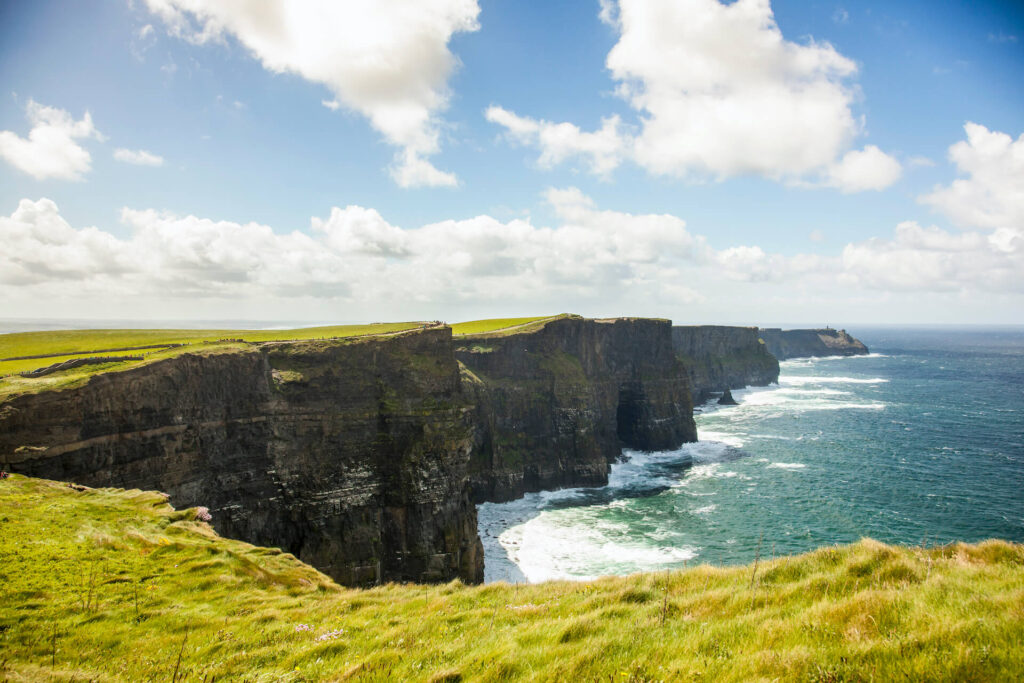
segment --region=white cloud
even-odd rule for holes
[[[219,221],[152,210],[123,209],[124,237],[95,227],[73,228],[50,199],[22,200],[11,216],[0,216],[0,282],[14,314],[27,314],[44,299],[55,312],[66,301],[64,316],[106,312],[111,297],[117,297],[119,310],[161,315],[237,316],[244,310],[261,319],[305,315],[321,318],[330,310],[348,320],[423,319],[471,310],[475,316],[570,310],[599,315],[611,313],[673,317],[681,321],[730,319],[746,325],[794,315],[806,320],[812,305],[822,314],[861,309],[866,319],[884,320],[879,301],[902,320],[939,321],[956,309],[963,315],[996,315],[1024,302],[1024,233],[1008,228],[983,232],[950,232],[909,222],[899,224],[893,236],[851,243],[837,253],[782,255],[752,244],[713,248],[704,237],[691,233],[681,218],[665,214],[634,214],[603,209],[576,188],[549,189],[543,197],[556,216],[555,225],[539,226],[526,219],[501,220],[485,215],[404,229],[390,223],[375,209],[357,206],[333,207],[326,217],[313,217],[308,231],[278,232],[263,224]]]
[[[561,221],[557,227],[539,227],[520,219],[503,222],[489,216],[446,221],[403,230],[387,222],[376,210],[355,206],[332,209],[326,218],[312,218],[310,230],[281,234],[264,225],[217,221],[150,210],[123,209],[121,219],[131,232],[125,239],[95,228],[72,229],[51,200],[22,200],[11,217],[0,217],[0,241],[10,248],[0,253],[0,278],[7,284],[33,288],[40,294],[71,296],[85,292],[197,298],[294,297],[340,298],[374,310],[394,301],[441,303],[460,300],[521,301],[569,297],[618,298],[626,294],[662,298],[661,284],[670,284],[680,266],[716,265],[703,239],[692,236],[681,219],[667,215],[639,215],[599,210],[578,189],[550,190],[545,197]],[[680,293],[688,289],[678,282],[670,290]]]
[[[574,156],[585,158],[592,173],[605,176],[619,165],[625,151],[625,142],[620,127],[621,121],[617,115],[603,119],[601,129],[592,133],[582,132],[579,127],[569,123],[555,123],[518,116],[498,106],[490,106],[485,113],[487,120],[502,126],[507,130],[510,138],[521,144],[538,146],[543,151],[537,163],[548,169]]]
[[[881,190],[894,184],[902,174],[902,168],[899,162],[873,145],[868,145],[862,150],[852,150],[846,153],[839,162],[829,167],[827,184],[840,189],[844,194],[869,190]]]
[[[968,293],[983,291],[988,293],[1024,292],[1024,134],[1015,141],[1007,134],[991,131],[980,125],[969,123],[965,125],[967,139],[950,146],[949,155],[963,177],[918,199],[940,210],[965,231],[951,232],[935,227],[923,227],[912,221],[900,223],[891,239],[874,238],[846,246],[842,254],[844,276],[853,284],[888,291],[946,291]]]
[[[783,38],[767,0],[740,0],[726,5],[714,0],[684,0],[669,3],[652,0],[603,0],[599,16],[620,34],[605,63],[618,84],[617,91],[639,115],[641,129],[635,137],[620,131],[618,120],[606,119],[600,131],[587,134],[572,125],[533,120],[494,106],[487,118],[505,127],[516,139],[542,148],[541,163],[555,163],[575,154],[589,155],[594,172],[604,173],[628,157],[653,174],[693,179],[720,179],[753,173],[779,180],[837,186],[846,191],[877,189],[898,179],[898,162],[871,146],[849,158],[849,149],[863,128],[850,109],[858,90],[848,82],[857,72],[856,64],[826,43],[794,43]],[[870,166],[876,173],[869,177],[854,166]],[[600,164],[592,149],[600,139]],[[544,137],[544,132],[563,130],[563,135]]]
[[[145,150],[132,150],[124,148],[118,148],[114,151],[113,155],[116,160],[131,164],[158,167],[164,165],[164,158]]]
[[[873,238],[866,241],[847,245],[842,252],[843,273],[851,284],[890,291],[1024,292],[1024,232],[1008,230],[987,235],[979,232],[951,233],[936,227],[922,227],[914,221],[899,223],[892,239]]]
[[[1024,232],[1024,133],[1015,142],[1011,136],[1001,132],[991,131],[984,126],[969,122],[964,127],[968,139],[953,144],[949,150],[949,157],[956,165],[960,173],[968,177],[956,179],[948,186],[934,188],[933,192],[923,196],[918,200],[939,209],[959,226],[994,230],[1007,229]]]
[[[146,0],[148,6],[164,20],[170,32],[197,44],[220,40],[226,33],[236,38],[272,73],[292,73],[329,88],[335,99],[323,101],[326,107],[344,106],[363,114],[390,144],[400,148],[391,173],[400,186],[451,186],[458,182],[453,174],[437,170],[427,158],[440,150],[440,112],[448,106],[447,80],[458,62],[447,47],[453,33],[478,30],[476,0],[405,0],[290,2],[285,0],[211,3],[200,0]]]
[[[87,111],[81,120],[77,121],[66,111],[29,100],[26,106],[26,115],[32,126],[27,139],[19,136],[11,131],[0,131],[0,156],[13,166],[39,180],[48,179],[81,180],[83,176],[91,170],[91,155],[76,140],[94,138],[102,140],[102,136],[94,126],[90,115]]]

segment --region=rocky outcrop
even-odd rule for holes
[[[717,326],[705,325],[701,326],[673,326],[672,331],[672,343],[676,354],[685,368],[690,382],[694,404],[702,404],[725,389],[737,389],[749,386],[765,386],[778,381],[779,371],[778,361],[770,354],[759,338],[757,328],[750,327]]]
[[[450,328],[437,327],[388,336],[343,340],[257,344],[243,350],[185,355],[126,370],[97,375],[83,385],[11,398],[0,403],[0,470],[90,485],[163,490],[176,507],[207,506],[218,533],[262,545],[281,547],[349,586],[394,581],[482,580],[483,559],[473,499],[506,499],[528,490],[603,483],[622,446],[641,449],[670,448],[696,438],[685,371],[672,353],[670,322],[630,319],[597,321],[570,316],[528,333],[460,338],[456,352]]]
[[[281,547],[345,584],[355,585],[390,580],[481,580],[483,561],[466,471],[474,436],[472,414],[461,390],[458,364],[452,354],[449,327],[392,337],[345,342],[267,343],[251,350],[211,355],[186,355],[134,369],[100,375],[78,388],[24,396],[0,404],[0,463],[12,472],[91,485],[163,490],[177,507],[208,506],[219,533],[258,544]]]
[[[731,390],[727,388],[723,392],[721,397],[717,401],[718,405],[730,405],[728,406],[738,405],[733,396],[732,395]]]
[[[477,408],[479,429],[470,468],[475,500],[501,501],[516,498],[526,492],[573,486],[605,485],[611,464],[620,456],[622,447],[644,450],[668,450],[697,439],[686,373],[672,352],[670,321],[647,319],[588,320],[573,316],[550,322],[537,331],[512,335],[483,335],[459,338],[455,354],[466,370],[466,385]]]
[[[780,360],[803,357],[843,356],[862,355],[869,353],[868,348],[860,341],[851,336],[844,330],[836,330],[832,328],[783,330],[776,328],[766,328],[758,331],[769,352]]]

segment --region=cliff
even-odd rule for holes
[[[779,371],[778,360],[770,354],[759,338],[757,328],[752,327],[706,326],[673,326],[672,331],[672,343],[676,354],[685,367],[691,387],[694,404],[705,403],[714,393],[751,386],[765,386],[778,381]]]
[[[866,346],[843,330],[836,330],[831,328],[783,330],[777,328],[759,329],[760,336],[771,354],[780,360],[803,357],[843,356],[864,355],[869,352]]]
[[[189,354],[135,369],[100,375],[78,388],[23,396],[0,404],[0,464],[13,472],[91,485],[163,490],[177,506],[208,506],[213,516],[213,526],[224,535],[286,550],[347,585],[364,584],[390,580],[481,580],[483,560],[465,471],[473,441],[473,423],[461,390],[458,365],[451,353],[451,329],[440,328],[416,333],[346,342],[269,343],[245,351],[208,355]]]
[[[550,322],[535,331],[511,335],[494,334],[459,337],[455,354],[466,370],[466,388],[473,396],[479,428],[470,466],[474,500],[502,501],[516,498],[526,492],[573,486],[605,485],[611,465],[620,455],[622,446],[645,451],[670,449],[697,439],[686,373],[673,354],[670,321],[647,319],[586,320],[575,316]]]
[[[348,586],[395,581],[481,581],[484,567],[473,500],[507,499],[528,490],[603,483],[622,446],[643,449],[671,448],[696,437],[685,373],[672,352],[669,322],[648,320],[591,321],[573,317],[556,320],[527,333],[459,338],[457,353],[450,328],[438,327],[392,335],[343,340],[265,343],[220,353],[188,354],[131,369],[97,375],[81,386],[12,397],[0,403],[0,469],[89,485],[163,490],[177,507],[207,506],[217,532],[253,543],[280,547]]]

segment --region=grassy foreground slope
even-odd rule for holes
[[[160,493],[106,489],[79,490],[60,483],[14,476],[0,482],[0,680],[124,681],[545,680],[655,681],[660,680],[1015,680],[1024,669],[1024,547],[997,541],[923,549],[890,547],[871,541],[735,568],[696,567],[686,571],[604,579],[590,583],[557,582],[531,586],[389,585],[369,590],[343,589],[288,554],[218,537],[191,510],[173,511]]]

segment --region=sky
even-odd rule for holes
[[[683,0],[416,0],[40,1],[0,5],[0,318],[312,321],[455,320],[574,312],[589,316],[652,315],[685,324],[1023,324],[1024,305],[1024,5],[1018,2]]]

